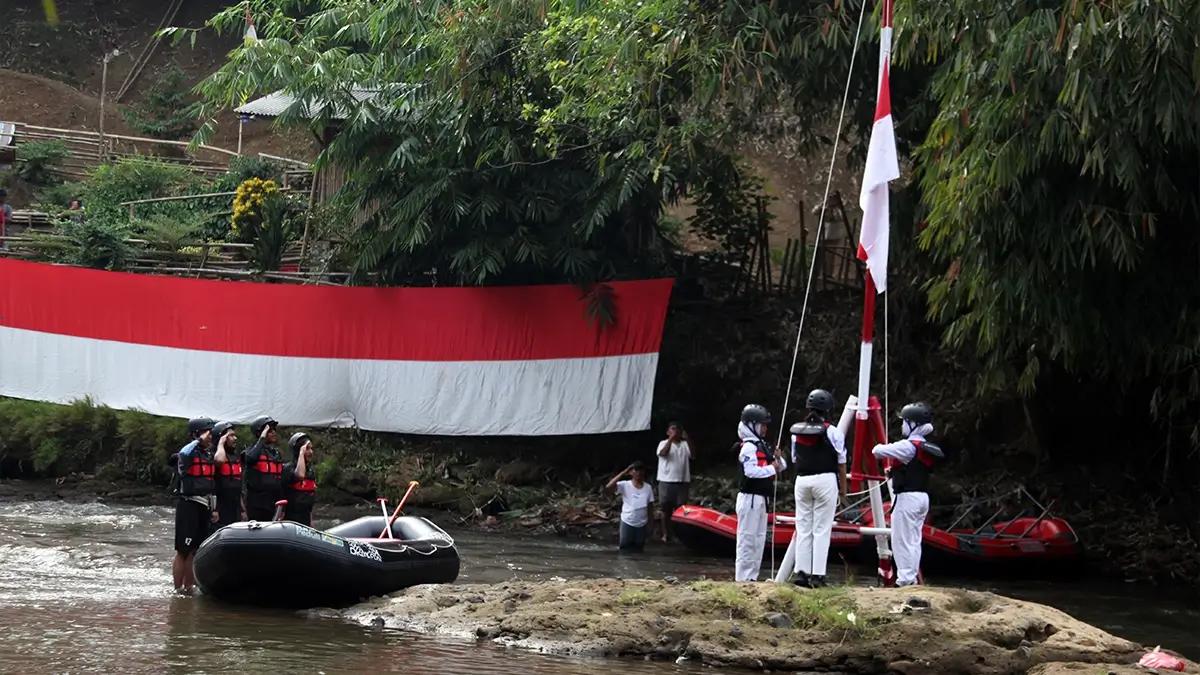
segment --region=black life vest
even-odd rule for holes
[[[179,494],[185,496],[207,496],[213,494],[215,486],[215,465],[210,454],[204,450],[198,448],[190,455],[180,454],[178,458]]]
[[[753,478],[747,477],[743,470],[739,488],[740,492],[768,497],[772,495],[774,477],[760,478]],[[772,465],[775,460],[773,452],[767,443],[761,440],[748,440],[739,442],[737,446],[740,456],[740,448],[744,442],[750,442],[755,445],[757,466],[762,467]]]
[[[243,467],[240,461],[236,458],[229,461],[215,463],[216,469],[216,488],[219,492],[226,493],[240,493],[242,488],[243,472]]]
[[[245,479],[248,492],[262,492],[274,494],[278,494],[282,486],[283,463],[278,455],[271,452],[273,450],[269,446],[263,445],[255,462],[245,467]]]
[[[829,422],[800,422],[791,427],[793,446],[793,458],[798,475],[805,476],[836,472],[838,467],[838,453],[828,436]]]
[[[907,492],[928,492],[929,477],[936,463],[945,456],[939,447],[931,443],[916,439],[909,439],[916,451],[915,456],[906,464],[893,466],[890,472],[892,483],[892,489],[895,494]]]

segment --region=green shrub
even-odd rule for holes
[[[60,233],[67,237],[67,246],[61,251],[59,261],[70,264],[109,270],[122,270],[136,254],[136,248],[125,240],[132,234],[127,225],[105,218],[94,218],[90,217],[79,221],[67,221],[60,226]]]
[[[31,184],[41,186],[53,185],[59,181],[57,170],[69,153],[67,146],[62,140],[56,140],[37,141],[21,144],[18,148],[18,163],[16,169],[16,174]]]
[[[123,219],[128,219],[128,208],[121,203],[137,200],[199,193],[207,190],[206,182],[183,166],[148,159],[132,158],[97,167],[85,182],[84,201],[90,217],[107,216]],[[148,213],[165,213],[195,210],[188,202],[139,206],[139,216]]]
[[[35,201],[43,210],[54,213],[66,210],[72,199],[80,198],[86,188],[85,183],[69,181],[46,187],[36,192]]]
[[[177,65],[171,64],[147,91],[144,100],[139,104],[122,109],[122,114],[129,125],[139,132],[157,138],[175,140],[186,138],[197,130],[199,109],[195,103],[188,101],[187,96],[188,87],[184,84],[184,73]]]

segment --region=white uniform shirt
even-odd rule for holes
[[[898,461],[903,464],[908,464],[916,455],[916,449],[911,440],[916,440],[921,442],[925,441],[924,435],[914,433],[909,438],[891,443],[876,445],[872,450],[872,454],[876,457],[882,459],[893,459]]]
[[[688,443],[685,439],[673,444],[665,439],[658,444],[656,454],[661,452],[670,443],[670,448],[665,456],[658,454],[657,480],[661,482],[690,482],[691,477],[690,472],[691,451]]]
[[[739,461],[742,466],[744,475],[749,478],[768,478],[776,475],[775,467],[771,464],[763,466],[758,466],[758,459],[757,455],[758,447],[755,443],[748,441],[743,441],[739,454]],[[776,458],[780,460],[786,470],[786,460],[777,454]]]
[[[654,501],[653,491],[648,482],[643,482],[641,488],[636,488],[630,480],[623,480],[616,483],[616,490],[622,499],[621,521],[633,527],[642,527],[648,523],[648,505]]]

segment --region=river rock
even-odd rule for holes
[[[422,632],[494,639],[506,645],[549,653],[675,660],[683,655],[707,665],[791,671],[826,671],[928,675],[950,672],[977,675],[1024,673],[1043,665],[1043,675],[1069,675],[1071,671],[1044,670],[1051,664],[1134,664],[1144,650],[1139,645],[1114,636],[1052,608],[988,593],[939,588],[901,589],[839,588],[805,592],[823,593],[836,612],[811,614],[811,603],[798,600],[797,591],[770,583],[687,582],[671,585],[661,581],[597,579],[593,580],[508,581],[505,587],[477,584],[421,586],[342,611],[345,617],[368,625],[374,616],[386,616],[389,626]],[[785,615],[795,624],[785,640],[777,640],[779,629],[767,621],[738,622],[736,631],[729,629],[731,615],[766,617],[770,613]],[[930,609],[904,614],[890,612],[913,597],[930,603]],[[671,634],[647,629],[658,616],[672,617]],[[513,593],[527,593],[531,600],[512,606]],[[623,604],[618,598],[636,593],[645,600]],[[465,600],[448,606],[438,599],[448,597]]]
[[[765,622],[775,628],[782,629],[792,628],[794,624],[791,617],[784,613],[778,612],[770,612],[763,616]]]

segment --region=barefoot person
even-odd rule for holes
[[[210,450],[214,421],[207,418],[196,418],[189,421],[187,427],[191,441],[178,452],[176,460],[176,467],[178,482],[178,497],[175,522],[175,554],[172,567],[174,584],[177,591],[188,594],[192,593],[194,585],[192,559],[197,549],[208,535],[212,524],[217,520],[213,494],[215,468]]]
[[[804,586],[817,587],[824,586],[829,548],[839,493],[845,496],[847,479],[845,441],[839,430],[827,420],[835,404],[833,396],[827,390],[815,389],[808,395],[806,405],[808,412],[804,421],[791,426],[793,464],[796,471],[794,494],[796,507],[795,521],[796,552],[794,566],[795,584]]]
[[[645,480],[645,465],[640,461],[636,461],[621,472],[611,478],[606,485],[606,490],[613,492],[622,498],[622,507],[620,521],[619,548],[623,550],[639,551],[643,550],[652,513],[654,497],[653,490]]]
[[[283,498],[282,473],[284,460],[275,445],[278,441],[277,422],[268,416],[256,418],[251,424],[251,431],[257,439],[253,445],[242,453],[242,461],[244,469],[245,503],[247,519],[268,522],[274,519],[277,501]]]
[[[659,443],[656,454],[657,460],[658,499],[660,510],[663,543],[668,543],[670,532],[670,518],[675,509],[688,501],[691,475],[689,467],[694,456],[686,433],[678,422],[670,422],[667,429],[667,438]]]
[[[215,491],[219,518],[215,529],[219,529],[228,525],[245,519],[245,512],[243,500],[243,468],[240,456],[236,450],[237,436],[232,422],[224,421],[215,425],[211,435],[216,441],[216,450],[213,457],[216,468],[215,477]]]
[[[901,410],[902,432],[907,438],[893,443],[876,445],[871,452],[876,458],[896,460],[897,464],[890,469],[893,498],[891,517],[891,539],[897,570],[897,586],[918,584],[922,547],[922,529],[929,510],[929,497],[927,492],[930,474],[935,464],[944,457],[940,448],[926,441],[926,437],[933,432],[933,410],[923,402],[906,404]]]
[[[767,511],[776,478],[786,467],[786,462],[774,453],[765,439],[771,419],[770,413],[762,405],[750,404],[743,409],[738,428],[738,461],[742,468],[742,477],[736,502],[737,524],[735,581],[756,581],[760,572],[767,531]]]
[[[289,447],[295,459],[283,468],[284,497],[287,501],[284,519],[311,527],[311,516],[314,505],[317,486],[315,479],[316,474],[313,459],[313,443],[306,433],[296,433],[289,439]]]

